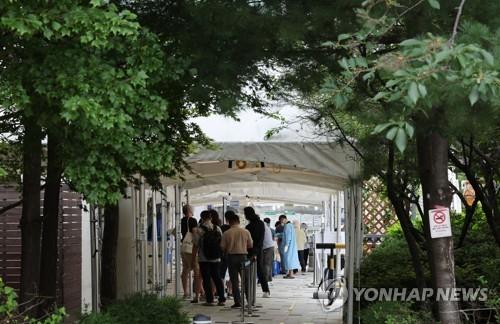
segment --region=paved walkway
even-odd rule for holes
[[[305,275],[298,275],[296,279],[283,279],[281,275],[273,278],[273,287],[270,287],[271,293],[271,298],[261,298],[262,292],[259,286],[257,289],[257,305],[263,305],[255,313],[258,317],[250,318],[246,317],[244,321],[255,323],[273,323],[296,324],[333,324],[342,323],[342,311],[330,312],[323,311],[319,301],[311,298],[315,289],[307,287],[312,281],[312,272]],[[210,306],[210,307],[199,304],[192,304],[188,301],[185,302],[185,306],[191,318],[197,314],[211,315],[212,323],[230,323],[240,320],[241,309],[229,309],[233,302],[232,300],[228,300],[225,307]]]

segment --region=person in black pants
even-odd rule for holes
[[[202,222],[198,229],[193,241],[194,245],[193,252],[193,260],[197,254],[204,287],[206,300],[205,306],[212,306],[214,299],[211,283],[213,282],[216,288],[218,299],[218,306],[224,306],[226,300],[220,272],[221,253],[216,253],[218,257],[210,257],[209,253],[212,252],[212,246],[220,249],[220,242],[222,235],[222,230],[211,222],[211,215],[208,211],[204,211],[200,214]],[[208,241],[203,238],[207,235],[211,235],[206,238],[218,236],[217,242]],[[219,235],[213,235],[208,231],[215,231],[219,233]],[[205,246],[208,243],[212,243],[210,248],[207,250]]]
[[[310,248],[309,250],[309,239],[307,235],[307,225],[306,223],[302,223],[301,225],[301,229],[303,230],[306,235],[306,241],[304,247],[304,265],[307,272],[307,270],[308,260]]]
[[[248,251],[249,258],[256,260],[257,264],[257,274],[260,281],[263,293],[263,297],[266,298],[270,297],[270,292],[267,277],[264,272],[263,259],[263,244],[265,232],[265,225],[264,223],[255,212],[255,210],[251,207],[245,207],[244,210],[245,218],[250,222],[245,228],[250,232],[252,239],[253,243],[253,247],[250,249]]]
[[[221,248],[226,253],[227,257],[229,274],[232,287],[232,291],[234,299],[234,304],[230,308],[236,308],[241,307],[241,298],[239,286],[239,279],[240,275],[245,278],[245,291],[248,300],[248,272],[242,269],[242,263],[247,260],[248,250],[254,245],[249,231],[240,227],[239,217],[233,213],[226,213],[225,217],[230,226],[228,230],[224,232],[221,242]]]

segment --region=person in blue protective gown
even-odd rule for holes
[[[284,225],[283,234],[281,244],[281,249],[283,253],[283,257],[282,262],[284,268],[286,272],[284,278],[289,279],[295,278],[293,274],[293,270],[301,268],[299,263],[297,246],[296,238],[295,229],[293,224],[287,220],[286,216],[282,215],[280,219]]]

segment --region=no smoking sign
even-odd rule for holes
[[[438,208],[429,210],[429,218],[430,226],[431,238],[435,238],[448,237],[452,236],[450,217],[449,210],[448,208]]]

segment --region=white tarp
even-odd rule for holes
[[[300,110],[291,107],[287,107],[279,112],[292,122],[269,140],[264,139],[266,132],[270,129],[281,126],[281,122],[249,111],[245,111],[239,114],[239,121],[221,116],[215,116],[194,119],[206,134],[214,140],[219,149],[203,149],[189,157],[188,161],[193,169],[193,173],[184,175],[184,180],[176,179],[167,179],[166,184],[181,183],[184,189],[189,189],[220,184],[251,182],[267,182],[297,184],[337,190],[344,188],[348,185],[350,178],[355,178],[359,172],[359,165],[351,148],[334,142],[336,140],[317,135],[321,132],[313,126],[310,122],[300,117]],[[247,165],[243,168],[239,168],[235,165],[237,160],[246,161]]]

